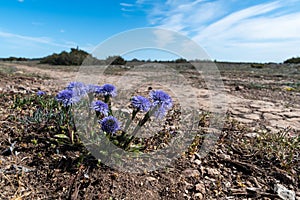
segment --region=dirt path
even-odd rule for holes
[[[251,125],[254,133],[259,126],[264,125],[266,129],[276,132],[286,128],[290,128],[296,132],[300,131],[300,105],[286,106],[287,102],[274,102],[269,101],[245,99],[234,95],[230,93],[230,89],[225,84],[225,88],[228,92],[226,94],[226,100],[228,104],[228,110],[232,115],[233,118],[241,123]],[[77,72],[67,72],[45,69],[23,65],[14,65],[17,69],[16,73],[33,74],[50,77],[50,79],[31,85],[28,83],[21,87],[30,90],[36,90],[41,89],[51,93],[52,92],[56,92],[66,86],[68,82],[76,80]],[[210,90],[193,88],[193,91],[188,91],[196,95],[200,103],[200,107],[207,110],[209,106],[209,98]],[[107,81],[108,79],[111,83],[119,81],[120,76],[106,76],[102,75],[97,75],[97,80]],[[122,78],[122,84],[128,87],[140,83],[136,83],[134,78]],[[19,88],[8,84],[1,86],[8,90],[13,88],[14,89]],[[190,94],[184,94],[188,97]]]

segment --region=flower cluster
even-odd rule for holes
[[[102,131],[103,131],[110,134],[114,134],[120,129],[120,125],[118,121],[115,117],[111,116],[110,116],[103,118],[100,122],[101,127]]]
[[[100,100],[96,100],[98,101],[93,101],[91,105],[91,108],[97,112],[103,114],[101,115],[107,116],[109,111],[109,108],[107,104]]]
[[[104,96],[108,96],[113,97],[117,95],[116,87],[114,85],[110,84],[104,84],[103,86],[99,87],[96,91],[96,93],[100,94]]]
[[[94,118],[94,122],[98,122],[102,131],[106,136],[111,137],[120,137],[115,134],[121,129],[120,124],[117,118],[113,116],[113,113],[111,107],[111,98],[117,96],[117,91],[115,86],[111,84],[105,84],[101,86],[92,84],[86,85],[80,82],[70,82],[66,88],[58,93],[56,97],[56,100],[62,103],[63,106],[68,107],[72,106],[74,104],[79,102],[84,95],[88,95],[89,117],[92,109],[96,113],[96,117]],[[132,97],[130,101],[133,108],[131,119],[127,119],[124,129],[119,133],[122,133],[122,138],[128,137],[124,145],[128,147],[136,134],[143,125],[153,116],[160,119],[164,117],[169,109],[171,109],[172,105],[172,100],[170,96],[165,92],[161,90],[154,90],[149,93],[149,98],[144,97],[139,95]],[[134,121],[138,112],[145,113],[143,118],[139,118],[138,124],[137,125],[130,136],[125,136],[127,129]],[[39,95],[43,95],[42,93]]]
[[[116,87],[111,84],[105,84],[102,86],[91,84],[85,85],[84,83],[80,82],[72,82],[68,84],[66,88],[58,93],[56,97],[57,101],[61,102],[65,107],[70,106],[75,103],[79,102],[82,97],[86,95],[95,94],[99,94],[105,97],[111,97],[116,96],[117,92],[116,91]],[[43,95],[41,94],[37,93],[39,94],[37,95]]]
[[[73,91],[68,89],[66,89],[61,91],[57,94],[56,99],[56,100],[62,103],[64,107],[66,107],[71,106],[71,105],[80,101],[80,97],[76,95],[74,95]]]
[[[150,103],[149,99],[146,98],[142,96],[136,96],[132,97],[131,101],[131,105],[138,111],[146,112],[149,111],[150,107],[151,107],[151,103]]]
[[[158,118],[162,118],[166,113],[170,108],[171,110],[172,104],[172,100],[170,96],[168,94],[161,90],[155,90],[150,92],[150,98],[151,98],[153,102],[152,105],[156,108],[155,115]]]

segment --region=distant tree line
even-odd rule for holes
[[[300,63],[300,57],[294,57],[290,58],[284,61],[284,63],[294,63],[295,64]]]
[[[187,60],[183,58],[179,58],[174,60],[166,60],[168,61],[162,60],[150,60],[152,59],[144,60],[140,60],[136,58],[132,58],[134,59],[130,60],[130,62],[147,62],[162,63],[186,63],[190,62],[188,61]]]
[[[27,61],[28,59],[27,58],[19,57],[12,57],[12,56],[8,58],[3,58],[0,60],[5,61]]]
[[[110,56],[103,60],[94,57],[90,54],[82,50],[78,48],[71,48],[71,52],[63,51],[60,54],[54,53],[51,55],[41,58],[34,58],[16,57],[12,56],[7,58],[0,58],[0,60],[5,61],[22,61],[39,60],[41,64],[62,65],[82,65],[84,61],[88,64],[99,64],[104,65],[102,64],[113,65],[126,65],[127,62],[124,58],[118,55]],[[150,60],[152,59],[144,60],[140,60],[136,58],[132,58],[134,59],[128,61],[132,63],[145,63],[149,62],[160,63],[182,63],[205,62],[217,62],[216,60],[212,61],[208,60],[201,60],[197,59],[193,60],[189,60],[189,61],[184,58],[180,58],[173,60]],[[300,63],[300,57],[293,57],[288,59],[282,62],[288,64],[288,63],[295,64]],[[262,68],[264,64],[257,64],[255,63],[251,65],[254,68]]]

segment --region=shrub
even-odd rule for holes
[[[291,58],[290,58],[284,61],[284,63],[294,63],[295,64],[300,63],[300,57],[295,57],[297,58],[293,57]]]
[[[106,63],[112,65],[125,65],[126,63],[125,59],[120,56],[110,56],[106,59]]]
[[[178,58],[180,59],[176,59],[175,62],[176,63],[187,63],[188,61],[187,60],[183,58]]]
[[[260,69],[264,67],[264,64],[258,63],[253,63],[252,62],[251,67],[254,68]]]
[[[89,54],[86,52],[85,51],[73,48],[71,48],[71,50],[69,53],[65,51],[61,52],[62,53],[58,54],[55,53],[49,56],[42,58],[43,59],[39,62],[43,64],[60,65],[81,65],[84,60]]]

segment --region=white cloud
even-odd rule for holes
[[[0,31],[0,37],[11,38],[15,38],[29,41],[41,43],[51,43],[50,39],[45,37],[33,37],[20,35],[12,33]]]
[[[13,43],[15,43],[15,40],[17,40],[20,42],[20,46],[22,42],[29,44],[28,43],[28,42],[30,43],[41,44],[45,44],[53,46],[61,47],[66,48],[68,48],[71,47],[67,44],[63,44],[54,42],[53,41],[51,38],[47,37],[34,37],[22,35],[12,33],[1,31],[0,32],[0,38],[4,38],[8,39]]]
[[[145,3],[147,1],[145,0],[136,0],[135,4],[136,4],[140,5]]]
[[[25,1],[23,0],[18,0],[18,2],[23,3]]]
[[[202,0],[195,1],[189,0],[180,1],[174,0],[168,0],[166,4],[152,3],[151,8],[148,12],[149,22],[153,25],[159,27],[167,28],[174,31],[178,31],[190,37],[204,47],[208,53],[212,56],[212,59],[219,59],[243,61],[272,61],[281,62],[283,58],[299,54],[300,28],[300,0],[280,0],[257,4],[250,1],[243,1],[252,6],[246,6],[242,3],[232,0],[218,0],[214,1]]]
[[[266,13],[272,11],[280,6],[277,1],[272,3],[264,4],[263,4],[247,8],[233,13],[209,25],[203,29],[199,30],[199,34],[194,39],[198,40],[210,38],[213,34],[214,37],[222,35],[227,34],[226,31],[230,31],[233,28],[244,23],[246,19],[252,20],[256,20],[253,17],[261,15]],[[239,31],[238,34],[240,35]]]
[[[133,12],[135,10],[125,8],[121,8],[121,11],[126,12]]]
[[[155,30],[154,33],[155,37],[156,35],[156,40],[155,42],[158,47],[163,48],[170,44],[174,42],[174,37],[173,33],[169,31],[159,30]]]
[[[48,55],[54,52],[59,52],[63,49],[67,50],[71,48],[74,48],[78,46],[82,49],[89,52],[95,48],[95,45],[90,44],[80,45],[76,42],[64,40],[57,41],[51,38],[47,37],[35,37],[6,32],[0,30],[0,43],[7,48],[0,49],[0,55],[3,57],[15,56],[28,57],[36,58],[37,57],[43,57]]]
[[[133,4],[125,3],[120,3],[121,6],[126,7],[133,7],[134,5]]]

